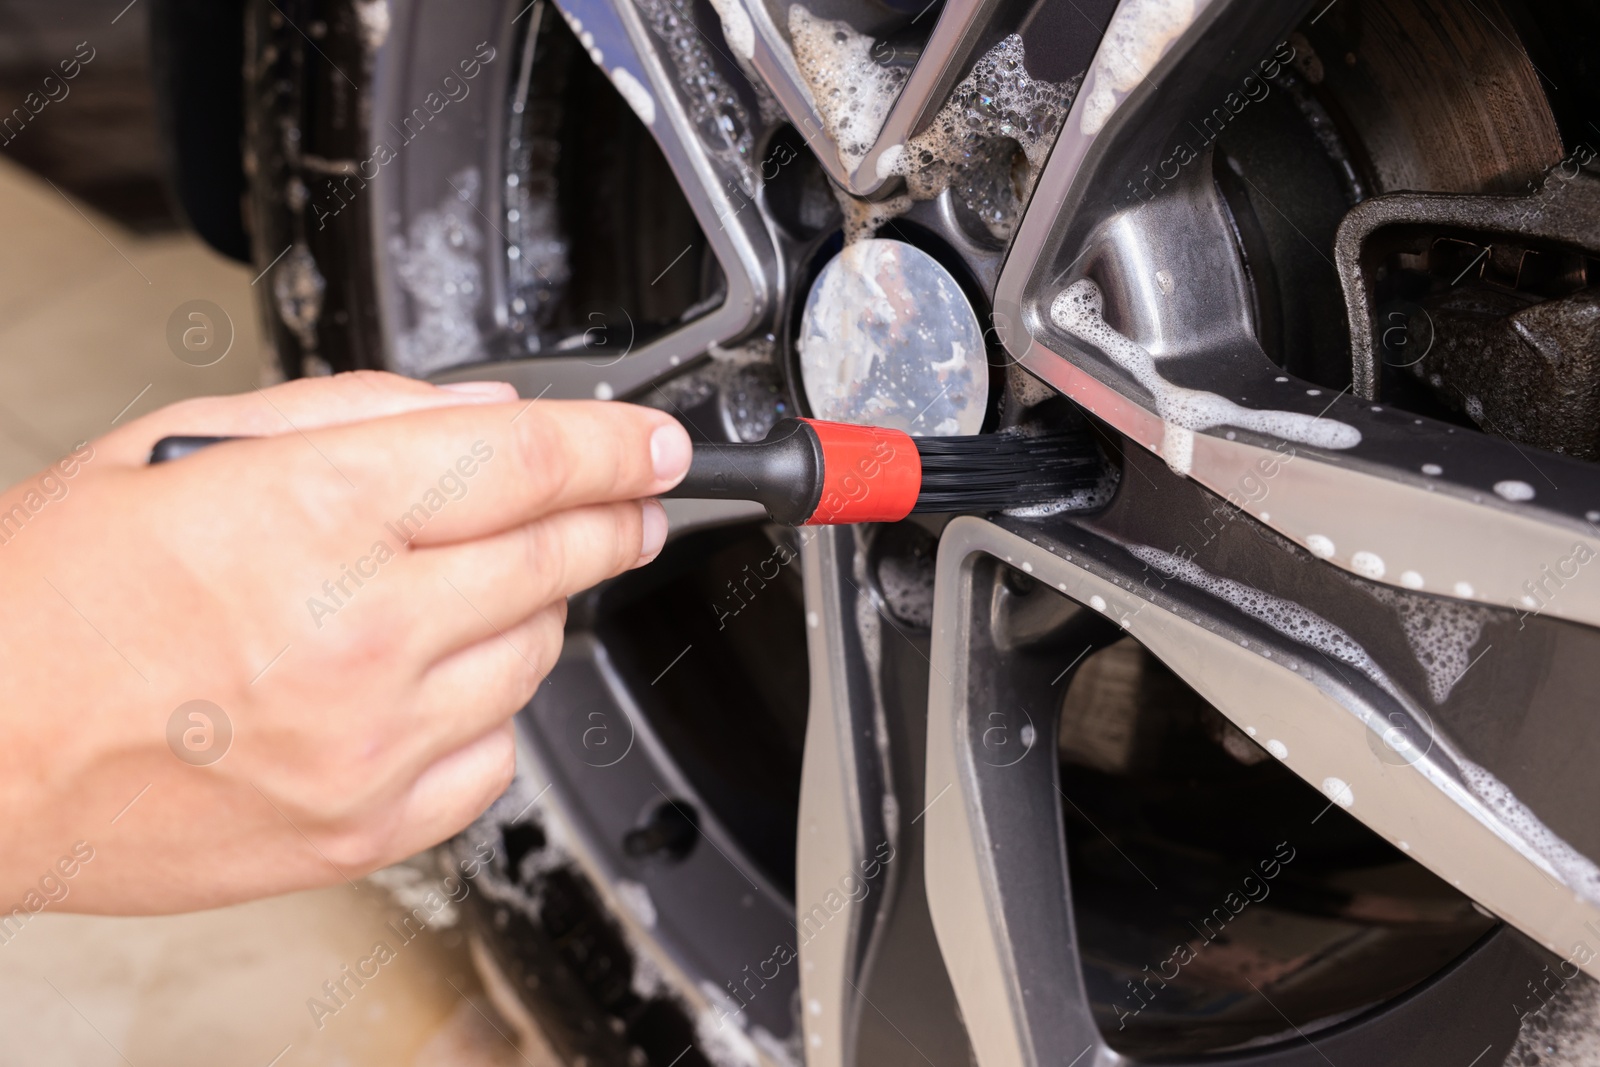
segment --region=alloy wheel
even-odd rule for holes
[[[1600,591],[1585,571],[1600,540],[1600,372],[1590,271],[1600,243],[1600,187],[1577,129],[1590,101],[1563,76],[1594,18],[1511,2],[1282,5],[1256,0],[880,3],[360,1],[320,20],[317,4],[267,4],[252,21],[255,220],[278,338],[289,372],[376,365],[442,380],[503,377],[528,397],[612,397],[662,406],[707,442],[751,440],[790,412],[836,415],[820,375],[836,374],[860,412],[922,433],[1069,424],[1092,428],[1106,456],[1103,485],[1059,507],[848,529],[779,530],[746,508],[673,502],[674,538],[660,562],[574,602],[566,654],[522,716],[520,780],[464,840],[504,843],[473,901],[481,963],[567,1057],[594,1063],[725,1064],[1497,1063],[1527,1055],[1590,1011],[1600,908],[1591,693]],[[867,328],[866,299],[915,258],[977,323],[982,349],[924,359]],[[897,370],[888,380],[845,365],[839,324]],[[932,320],[926,287],[899,301],[913,337]]]

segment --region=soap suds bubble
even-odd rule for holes
[[[1313,555],[1323,559],[1331,558],[1335,551],[1335,546],[1331,539],[1322,534],[1312,534],[1307,537],[1306,545]]]
[[[1289,753],[1288,747],[1280,740],[1274,738],[1268,740],[1265,744],[1265,748],[1275,757],[1280,760],[1287,760]]]
[[[1600,1062],[1600,984],[1587,975],[1581,974],[1571,979],[1564,979],[1565,972],[1552,967],[1550,971],[1566,984],[1537,1009],[1524,1017],[1517,1041],[1504,1063],[1504,1067],[1592,1067]]]
[[[1381,579],[1387,570],[1384,561],[1377,554],[1367,551],[1358,551],[1351,557],[1351,564],[1356,573],[1371,579]]]
[[[1107,463],[1094,485],[1073,490],[1061,498],[1047,503],[1004,509],[1003,515],[1020,518],[1041,518],[1063,513],[1098,510],[1110,503],[1120,482],[1120,469]]]
[[[743,6],[742,0],[710,0],[711,5],[718,15],[722,26],[724,37],[737,54],[747,60],[752,59],[754,52],[755,33],[752,21]]]
[[[626,908],[646,928],[654,927],[657,920],[657,911],[648,889],[641,883],[628,879],[620,879],[613,885],[614,892]]]
[[[1426,674],[1430,696],[1437,705],[1444,702],[1471,662],[1471,651],[1480,639],[1484,625],[1492,615],[1491,610],[1480,605],[1405,593],[1386,586],[1362,584],[1369,594],[1395,611],[1413,654]]]
[[[748,112],[729,83],[716,66],[705,35],[673,0],[634,0],[655,34],[664,43],[677,79],[680,99],[698,136],[711,156],[736,176],[745,193],[754,193],[752,124]],[[738,0],[727,0],[713,4],[722,20],[725,36],[737,51],[742,45],[733,38],[742,31],[737,18],[742,15],[750,33],[749,46],[753,52],[753,27],[749,27],[749,18]]]
[[[932,200],[949,187],[997,239],[1009,237],[1074,99],[1081,77],[1061,84],[1034,79],[1027,73],[1022,38],[1013,33],[990,48],[957,84],[927,127],[904,144],[885,146],[872,169],[880,181],[899,175],[906,180],[907,195],[884,202],[904,212],[913,200]],[[823,126],[837,146],[845,169],[855,172],[875,145],[886,119],[909,76],[909,68],[881,63],[874,58],[875,40],[854,30],[848,23],[819,19],[798,4],[790,8],[790,29],[796,63],[814,98]],[[883,211],[875,219],[852,220],[846,238],[871,234],[861,223],[882,220]]]
[[[1095,55],[1090,94],[1082,108],[1081,129],[1087,135],[1097,134],[1115,109],[1120,94],[1125,96],[1147,77],[1170,44],[1188,28],[1195,16],[1193,0],[1125,0],[1118,8]]]
[[[1097,283],[1082,278],[1057,295],[1050,308],[1051,321],[1060,329],[1101,350],[1153,396],[1157,413],[1168,426],[1162,455],[1176,473],[1189,474],[1193,440],[1172,433],[1173,426],[1194,432],[1221,425],[1230,425],[1305,444],[1331,449],[1348,449],[1361,442],[1360,432],[1353,426],[1327,418],[1291,412],[1246,408],[1216,394],[1174,385],[1162,376],[1153,357],[1145,348],[1115,330],[1103,319],[1103,298]]]
[[[410,375],[423,377],[438,369],[482,359],[482,341],[475,314],[482,294],[481,272],[476,256],[483,242],[473,205],[481,187],[481,175],[475,167],[459,171],[448,180],[452,188],[434,209],[423,211],[412,220],[405,237],[393,236],[390,244],[400,282],[412,298],[416,326],[397,337],[396,366]]]
[[[848,170],[854,171],[871,149],[894,102],[911,72],[907,67],[879,63],[872,57],[874,38],[857,32],[849,23],[818,18],[796,3],[789,10],[789,26],[795,61],[804,80],[810,88],[825,129],[833,139]]]
[[[1009,237],[1075,96],[1080,79],[1058,84],[1034,79],[1026,71],[1022,38],[1013,33],[985,53],[961,81],[925,131],[879,156],[877,176],[901,175],[906,178],[908,192],[914,200],[933,200],[948,186],[997,238]]]
[[[1532,852],[1546,861],[1555,875],[1564,885],[1590,904],[1600,905],[1600,868],[1565,841],[1538,818],[1536,814],[1517,798],[1511,789],[1485,768],[1459,755],[1456,762],[1463,780],[1468,788],[1509,832]]]
[[[873,236],[884,223],[905,213],[912,205],[911,197],[903,193],[884,200],[866,200],[852,196],[829,182],[844,218],[843,230],[845,245],[851,245]]]
[[[1239,582],[1212,574],[1190,561],[1149,546],[1131,545],[1127,550],[1164,577],[1175,578],[1219,598],[1292,640],[1318,650],[1331,658],[1353,667],[1389,694],[1403,700],[1398,689],[1364,649],[1348,633],[1302,606]]]
[[[1325,777],[1321,785],[1322,791],[1334,802],[1347,809],[1352,807],[1354,799],[1350,786],[1343,780],[1337,777]]]
[[[1503,480],[1496,483],[1493,487],[1495,493],[1504,499],[1511,502],[1525,502],[1531,500],[1535,497],[1535,491],[1532,486],[1525,482],[1518,480]]]
[[[1401,625],[1410,648],[1427,677],[1430,696],[1436,704],[1444,702],[1472,661],[1471,654],[1493,612],[1484,606],[1409,592],[1349,575],[1348,580],[1393,611]],[[1282,536],[1269,532],[1272,541],[1291,554],[1299,553],[1298,547]],[[1402,583],[1413,588],[1422,585],[1422,576],[1408,570],[1401,575]],[[1316,545],[1310,549],[1316,555]]]
[[[630,72],[621,66],[612,70],[612,81],[619,93],[646,126],[653,126],[656,114],[655,101],[648,89]]]

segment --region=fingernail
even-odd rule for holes
[[[642,511],[642,543],[640,555],[640,564],[646,563],[655,558],[664,545],[668,532],[668,520],[665,510],[659,502],[653,499],[641,501]]]
[[[680,424],[674,421],[660,426],[651,434],[650,445],[653,468],[656,478],[675,485],[686,474],[692,457],[692,446],[687,433]]]
[[[456,394],[467,400],[475,402],[494,402],[514,400],[517,396],[515,387],[508,383],[499,381],[467,381],[439,384],[438,389]]]

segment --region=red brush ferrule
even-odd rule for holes
[[[803,525],[831,525],[899,521],[911,513],[921,489],[922,475],[921,461],[913,439],[904,432],[885,428],[803,419],[816,432],[823,455],[823,485],[818,507]]]

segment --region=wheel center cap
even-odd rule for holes
[[[868,239],[849,245],[825,266],[812,286],[804,310],[799,341],[801,380],[813,414],[822,419],[895,428],[919,436],[975,435],[983,422],[988,394],[986,354],[978,318],[954,277],[930,255],[907,243],[889,239]]]

